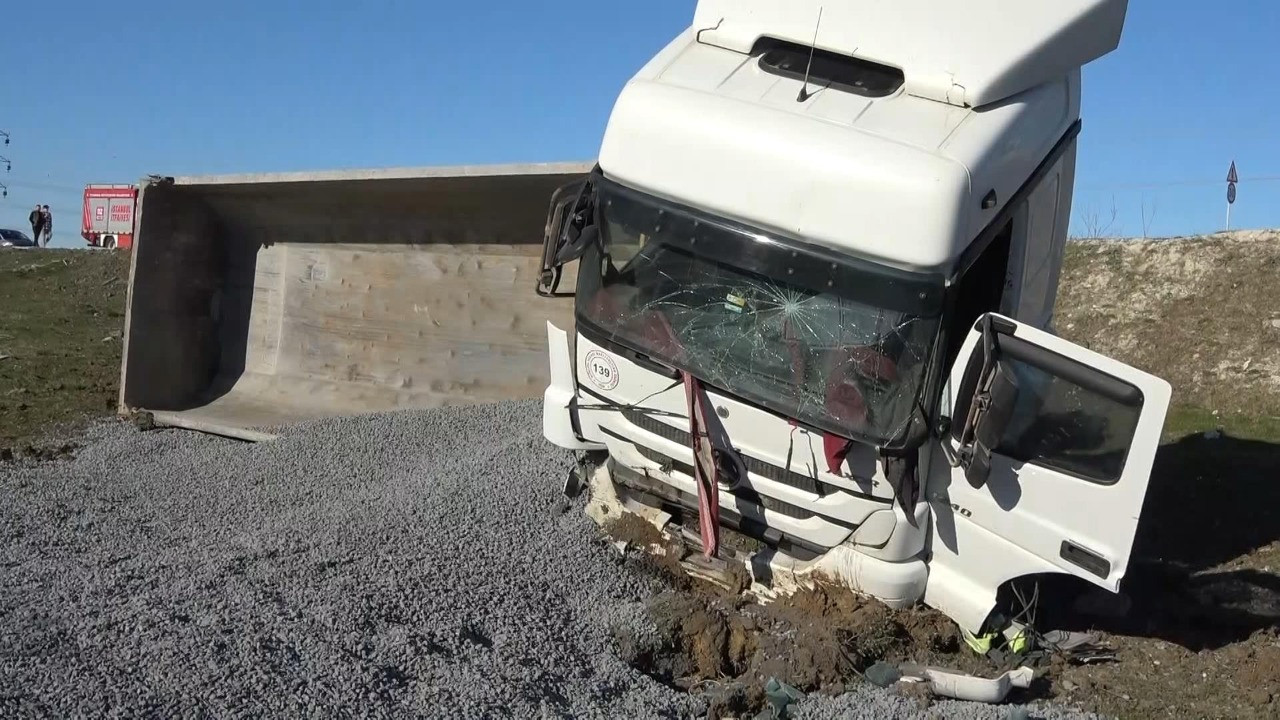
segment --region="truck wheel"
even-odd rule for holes
[[[116,238],[108,236],[102,240],[102,247],[106,249],[114,249],[116,246]]]

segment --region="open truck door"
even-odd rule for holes
[[[997,315],[985,315],[970,332],[952,369],[944,401],[951,410],[939,445],[947,460],[934,462],[928,491],[934,517],[926,601],[974,633],[980,630],[996,600],[998,587],[1013,578],[1040,573],[1067,573],[1116,592],[1126,571],[1171,393],[1168,382],[1034,328]]]

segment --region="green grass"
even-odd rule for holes
[[[127,292],[129,253],[80,250],[24,250],[0,249],[0,358],[0,450],[39,443],[51,433],[66,429],[59,440],[65,443],[85,419],[109,414],[115,406],[120,366],[124,309]]]
[[[1253,415],[1220,411],[1215,415],[1212,409],[1188,405],[1178,405],[1170,408],[1165,422],[1164,437],[1167,442],[1213,430],[1219,430],[1233,438],[1280,443],[1280,416],[1264,415]]]

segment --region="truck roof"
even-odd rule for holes
[[[998,101],[1062,76],[1114,50],[1119,44],[1129,0],[1054,0],[1050,2],[993,0],[790,0],[698,0],[693,23],[699,42],[746,53],[763,37],[779,38],[899,68],[905,77],[904,90],[909,94],[962,106],[977,107]]]
[[[1058,144],[1079,126],[1080,67],[1069,67],[1002,101],[979,108],[909,93],[910,72],[847,54],[829,53],[805,82],[813,25],[803,43],[775,37],[799,34],[800,24],[788,25],[780,4],[743,0],[741,14],[727,4],[715,35],[695,24],[670,43],[630,80],[616,102],[598,155],[604,174],[631,187],[774,231],[908,270],[951,271],[980,231],[992,222]],[[1059,68],[1064,57],[1080,58],[1094,54],[1061,52],[1035,70],[1019,66],[995,73],[996,60],[971,65],[971,78],[982,78],[976,97],[984,100]],[[971,18],[947,9],[896,57],[907,63],[932,38],[956,48],[969,46],[943,37],[949,32],[974,28],[998,14],[994,0],[963,4],[988,12]],[[1041,58],[1021,44],[1023,51],[997,51],[1000,62]],[[1075,14],[1045,12],[1032,30],[1048,36],[1048,17],[1070,20]],[[1123,8],[1124,3],[1069,1],[1071,7]],[[923,14],[924,0],[904,0],[908,13]],[[846,11],[878,3],[852,2],[831,5]],[[698,11],[703,14],[723,5],[703,0]],[[1063,144],[1065,151],[1074,163],[1074,145]],[[901,21],[884,25],[905,33]],[[1057,39],[1033,45],[1057,48]],[[1073,36],[1080,25],[1068,24]]]

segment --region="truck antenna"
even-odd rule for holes
[[[810,96],[807,87],[811,69],[812,62],[816,47],[816,42],[822,18],[823,10],[823,6],[820,6],[812,43],[811,42],[810,54],[807,65],[803,85],[798,95],[797,102],[805,102]]]

